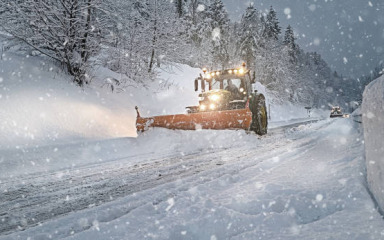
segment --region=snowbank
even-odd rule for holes
[[[384,130],[384,75],[368,85],[364,90],[362,107],[365,145],[365,149],[367,169],[367,177],[369,186],[381,209],[384,209],[384,146],[383,142]]]
[[[90,88],[84,90],[70,83],[69,77],[63,74],[50,62],[40,57],[24,57],[6,53],[0,61],[1,65],[0,80],[0,148],[8,148],[53,144],[63,141],[67,142],[82,139],[93,139],[111,137],[118,137],[124,135],[131,135],[135,132],[124,123],[133,118],[135,113],[122,100],[110,94],[107,90]]]

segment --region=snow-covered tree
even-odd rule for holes
[[[227,67],[230,59],[229,58],[228,46],[229,38],[228,34],[229,30],[229,22],[228,14],[226,10],[222,1],[220,0],[213,0],[205,13],[207,20],[209,20],[210,34],[211,41],[212,47],[212,53],[213,61],[219,65],[215,66],[223,68]]]
[[[175,0],[176,11],[179,17],[179,18],[183,17],[185,10],[184,8],[186,0]]]
[[[10,34],[15,38],[41,53],[57,61],[62,64],[70,75],[74,76],[74,81],[81,86],[88,82],[87,74],[90,64],[90,57],[96,54],[99,50],[101,19],[97,17],[98,12],[102,9],[102,5],[100,1],[96,0],[40,0],[42,1],[29,0],[19,1],[5,0],[0,3],[0,9],[7,9],[0,16],[0,29]]]
[[[150,15],[149,24],[149,33],[151,38],[150,49],[149,72],[153,69],[154,64],[158,66],[171,60],[175,62],[181,62],[185,61],[188,52],[186,47],[185,22],[181,19],[178,18],[178,16],[174,10],[175,9],[172,3],[166,0],[157,0],[153,1],[148,1],[148,7]]]
[[[253,68],[255,63],[254,64],[256,57],[256,53],[259,48],[259,43],[261,36],[261,29],[262,31],[260,16],[259,12],[255,9],[253,5],[250,5],[246,10],[241,20],[240,25],[239,34],[238,32],[239,38],[239,45],[238,43],[239,53],[240,57],[244,60],[249,68]]]
[[[286,30],[285,33],[283,44],[284,42],[284,44],[287,48],[288,53],[290,57],[290,61],[293,63],[296,63],[297,61],[297,52],[298,48],[295,42],[295,38],[293,30],[291,26],[289,25]]]
[[[272,6],[271,6],[266,18],[265,25],[265,35],[269,38],[277,40],[279,37],[280,32],[281,34],[281,28],[279,25],[279,23],[276,12],[273,8]]]
[[[123,87],[131,84],[135,82],[145,86],[147,80],[152,78],[151,73],[148,73],[148,61],[150,54],[151,34],[149,5],[146,2],[134,0],[133,1],[113,0],[108,5],[108,11],[113,13],[110,24],[109,31],[106,35],[106,47],[105,52],[108,57],[103,60],[103,64],[113,70],[124,75],[118,84]]]
[[[166,0],[147,1],[137,0],[128,1],[120,0],[112,0],[109,5],[110,7],[110,12],[116,13],[112,25],[114,25],[110,34],[111,39],[117,38],[118,44],[114,46],[114,41],[107,43],[111,46],[106,50],[110,56],[104,63],[113,70],[123,74],[125,85],[135,82],[144,85],[155,76],[155,69],[163,64],[171,64],[174,62],[184,63],[188,61],[190,48],[188,45],[184,19],[178,17],[175,4]]]

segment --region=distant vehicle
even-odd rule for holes
[[[339,106],[335,106],[334,108],[333,106],[331,112],[330,117],[332,118],[339,117],[348,118],[349,116],[349,114],[343,114],[340,107]]]

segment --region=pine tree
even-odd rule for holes
[[[176,11],[177,13],[179,18],[183,17],[184,13],[184,5],[186,0],[177,0],[175,1]]]
[[[279,34],[281,33],[281,29],[279,25],[279,23],[276,12],[275,11],[271,5],[269,13],[267,15],[265,33],[268,38],[278,40]]]
[[[239,52],[241,57],[246,63],[249,68],[253,68],[256,56],[256,52],[259,47],[259,43],[261,36],[261,31],[262,29],[259,14],[260,16],[259,12],[255,9],[253,5],[250,5],[246,10],[245,14],[243,15],[241,20],[239,33],[240,39],[238,49],[239,47]]]
[[[229,39],[228,33],[229,29],[229,21],[228,14],[224,7],[224,5],[221,0],[214,0],[209,6],[206,12],[206,17],[209,19],[210,35],[212,47],[212,53],[213,61],[219,63],[220,66],[215,66],[224,68],[228,65],[229,61],[228,43]]]
[[[287,46],[288,46],[292,49],[296,49],[295,39],[293,30],[291,26],[289,24],[286,30],[283,43]]]
[[[288,48],[288,53],[290,57],[290,61],[293,63],[296,63],[297,61],[297,55],[296,57],[297,48],[298,48],[295,42],[295,38],[293,30],[291,26],[289,25],[286,30],[285,32],[284,41],[283,40],[284,45]]]

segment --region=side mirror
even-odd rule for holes
[[[195,79],[194,85],[195,87],[195,91],[198,91],[198,79]]]

